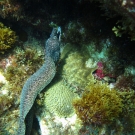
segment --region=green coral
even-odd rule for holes
[[[0,22],[0,51],[3,52],[8,49],[11,48],[16,41],[17,39],[17,37],[14,31],[12,31],[9,27],[8,29],[5,25],[4,27],[4,24]]]
[[[73,104],[75,108],[76,112],[78,116],[82,121],[84,123],[92,123],[98,125],[107,124],[105,123],[110,123],[117,119],[122,111],[123,103],[122,105],[122,100],[119,95],[117,91],[113,89],[111,89],[106,85],[108,84],[103,84],[99,82],[95,84],[91,84],[88,88],[88,90],[83,93],[82,98],[74,100]]]
[[[67,80],[69,84],[73,84],[78,86],[82,88],[86,87],[89,82],[93,80],[93,77],[92,72],[96,69],[96,65],[94,66],[93,67],[94,63],[93,64],[92,62],[90,67],[87,67],[87,62],[88,58],[87,56],[83,56],[83,54],[76,51],[77,52],[73,52],[69,54],[65,61],[66,63],[63,68],[63,78],[65,78]]]
[[[67,86],[63,84],[63,81],[59,81],[48,89],[46,93],[45,91],[45,99],[44,101],[46,108],[47,109],[52,113],[61,117],[64,117],[62,116],[66,117],[72,114],[73,113],[73,109],[72,102],[73,100],[77,95],[72,92]]]

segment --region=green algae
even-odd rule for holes
[[[5,51],[9,49],[14,45],[17,40],[17,38],[16,33],[9,28],[8,29],[5,25],[4,27],[4,24],[0,22],[0,53],[4,53]]]
[[[83,93],[82,98],[75,100],[73,103],[74,106],[77,114],[79,118],[83,121],[83,123],[91,124],[92,123],[97,125],[101,125],[105,124],[110,123],[116,120],[119,116],[122,111],[123,105],[122,100],[119,95],[119,93],[115,90],[111,89],[105,84],[99,83],[95,83],[97,84],[92,84],[86,88],[89,89]]]

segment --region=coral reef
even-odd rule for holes
[[[134,86],[135,80],[135,76],[128,76],[122,75],[118,77],[117,80],[116,85],[115,83],[115,88],[119,90],[120,91],[129,91],[130,93],[131,90],[135,90],[135,84]]]
[[[5,25],[0,22],[0,53],[2,53],[6,50],[12,47],[16,41],[17,39],[17,37],[14,31],[13,31],[9,28],[8,28],[5,26],[3,26]]]
[[[123,130],[122,129],[123,134],[133,134],[131,135],[135,134],[135,128],[134,130],[135,124],[135,114],[132,110],[131,113],[127,114],[125,113],[122,117],[122,121],[121,119],[122,123],[121,121],[121,126]]]
[[[129,93],[129,91],[127,92],[120,92],[120,97],[121,97],[123,101],[122,101],[124,105],[123,108],[123,112],[121,113],[125,114],[129,114],[134,113],[135,107],[135,92],[132,90],[131,89]]]
[[[123,129],[123,133],[132,134],[134,134],[135,132],[135,127],[134,129],[135,125],[135,91],[130,89],[130,91],[126,90],[124,91],[126,92],[120,92],[120,96],[123,101],[122,101],[124,105],[123,108],[122,113],[120,119],[120,121],[122,125]]]
[[[29,42],[25,42],[24,47],[24,49],[23,49],[19,47],[14,48],[12,52],[8,55],[3,58],[0,63],[1,64],[0,69],[1,73],[1,77],[0,78],[2,79],[0,82],[1,87],[0,88],[0,113],[2,117],[0,119],[1,125],[2,123],[0,130],[3,134],[15,134],[16,131],[18,126],[18,121],[17,121],[19,114],[18,107],[19,107],[20,97],[21,90],[27,78],[32,74],[43,64],[44,60],[44,52],[40,44],[42,43],[36,41],[39,41],[35,39],[35,40],[30,39],[30,41]],[[11,115],[11,110],[13,113],[12,115],[16,115],[15,119],[11,119],[11,117],[14,118]],[[4,113],[7,112],[6,114]],[[38,49],[37,47],[38,45]],[[17,110],[17,114],[16,112]]]
[[[115,34],[117,37],[122,37],[122,35],[127,34],[125,35],[129,35],[127,36],[132,40],[130,41],[135,41],[135,34],[134,29],[135,27],[134,20],[132,20],[132,19],[128,17],[128,19],[125,17],[124,17],[115,24],[117,25],[113,27],[112,30]]]
[[[5,24],[0,23],[0,32],[5,28],[4,38],[8,38],[5,43],[1,38],[3,35],[0,33],[0,53],[4,53],[0,58],[0,134],[5,135],[14,134],[18,127],[18,122],[17,121],[19,114],[19,105],[20,99],[18,98],[25,81],[45,62],[44,53],[44,47],[41,47],[45,39],[47,39],[50,34],[51,27],[56,27],[61,26],[63,30],[61,39],[63,48],[66,43],[65,49],[58,66],[56,80],[59,78],[63,80],[52,82],[45,92],[45,96],[39,97],[39,100],[36,100],[39,105],[34,106],[36,114],[42,133],[46,135],[62,134],[65,135],[74,135],[81,134],[86,135],[91,134],[95,135],[99,134],[101,135],[105,134],[110,135],[118,134],[122,135],[129,134],[135,134],[135,96],[134,92],[135,88],[135,59],[134,55],[135,49],[134,43],[135,37],[135,22],[135,4],[134,0],[117,0],[113,1],[109,0],[89,0],[61,1],[27,0],[0,0],[0,21]],[[40,132],[34,124],[33,128],[36,132]],[[56,107],[61,101],[63,101],[63,105]],[[14,39],[14,43],[10,44],[13,40],[9,41],[9,39]],[[86,107],[80,110],[79,106]],[[74,102],[74,94],[77,98]],[[72,100],[74,105],[76,112],[73,107]],[[34,37],[39,40],[33,40]],[[51,55],[55,57],[52,51]],[[53,103],[57,105],[52,107]],[[54,94],[50,95],[49,91]],[[100,84],[105,82],[108,84]],[[20,37],[17,38],[16,34]],[[85,121],[88,116],[89,118]]]
[[[135,34],[134,30],[135,26],[134,19],[135,21],[135,11],[134,13],[135,5],[134,7],[135,3],[133,0],[118,0],[114,1],[108,0],[95,0],[98,1],[101,5],[101,9],[105,11],[105,14],[104,15],[108,17],[110,19],[114,18],[115,19],[116,17],[116,21],[117,20],[115,25],[112,29],[112,30],[115,34],[116,36],[120,37],[124,34],[126,34],[131,40],[135,40]]]
[[[78,120],[74,110],[73,107],[72,103],[73,99],[77,98],[79,96],[73,92],[72,89],[67,86],[64,81],[57,76],[56,76],[51,85],[47,87],[47,90],[43,93],[39,95],[45,95],[40,97],[42,98],[36,100],[38,105],[36,111],[36,116],[39,122],[40,127],[41,131],[41,134],[51,135],[56,134],[60,134],[65,135],[69,134],[70,135],[77,135],[80,128],[82,127],[81,122],[82,121]]]
[[[16,92],[13,94],[17,95],[21,93],[20,92],[26,79],[38,69],[43,63],[44,59],[43,54],[37,52],[37,50],[36,50],[31,47],[24,49],[24,50],[17,47],[17,48],[14,49],[14,55],[12,55],[11,54],[10,59],[11,57],[9,66],[8,66],[3,70],[5,70],[4,75],[6,79],[9,83],[9,86],[10,90]],[[40,58],[40,63],[39,61]],[[8,57],[7,59],[9,59]]]
[[[78,51],[75,52],[73,52],[69,54],[65,61],[66,61],[66,63],[63,68],[62,75],[63,73],[63,78],[64,78],[69,81],[66,83],[71,84],[73,84],[78,86],[82,88],[85,88],[87,86],[88,82],[93,80],[93,77],[92,72],[96,69],[96,65],[92,63],[95,63],[93,62],[89,64],[92,64],[88,67],[86,67],[86,62],[88,58],[86,53],[86,55],[84,55]]]
[[[104,39],[99,43],[98,43],[95,41],[88,42],[90,43],[86,45],[87,51],[88,55],[89,53],[89,58],[93,61],[94,61],[93,65],[96,64],[96,68],[97,67],[95,71],[94,70],[94,74],[95,78],[101,80],[106,76],[112,77],[120,74],[121,73],[120,70],[117,69],[120,68],[119,63],[121,63],[117,61],[121,61],[118,58],[118,47],[115,46],[114,44],[115,44],[112,40],[111,38],[106,38],[108,39]]]
[[[65,117],[69,116],[73,113],[73,109],[72,102],[75,97],[77,97],[77,95],[72,92],[67,86],[63,84],[63,81],[60,81],[58,82],[54,85],[49,88],[45,93],[45,98],[44,102],[46,109],[47,109],[52,113],[60,117],[61,115],[61,117]]]
[[[85,27],[79,22],[70,22],[70,24],[69,22],[65,28],[66,29],[64,34],[66,35],[63,37],[63,41],[66,42],[79,46],[83,43],[87,41],[88,43],[88,37],[87,36]]]
[[[47,135],[60,135],[58,134],[67,135],[78,135],[79,129],[82,127],[81,122],[78,121],[77,118],[76,114],[72,114],[74,115],[70,117],[59,117],[55,115],[54,115],[46,109],[45,110],[39,117],[39,115],[37,116],[39,123],[41,131],[41,134],[44,135],[44,134]]]
[[[10,134],[15,135],[17,129],[18,123],[17,118],[18,120],[19,110],[17,109],[12,107],[11,109],[11,107],[1,115],[0,120],[0,134],[3,135],[12,135]],[[11,112],[12,110],[12,114]]]
[[[20,3],[13,0],[1,0],[0,3],[0,16],[3,18],[9,18],[7,17],[16,18],[14,19],[18,20],[22,18],[21,11],[21,5],[19,4]]]
[[[116,120],[119,116],[122,111],[123,103],[122,105],[122,100],[119,96],[118,92],[116,90],[112,89],[111,89],[105,84],[101,84],[100,82],[95,84],[89,84],[91,85],[87,88],[90,90],[84,92],[82,96],[82,98],[75,100],[73,103],[74,106],[77,114],[79,118],[83,121],[83,123],[91,124],[92,123],[98,125],[107,124],[105,123],[110,123]]]

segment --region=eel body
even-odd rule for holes
[[[30,76],[24,85],[22,91],[20,101],[20,112],[19,127],[17,133],[17,135],[25,135],[25,119],[28,113],[32,107],[36,98],[38,94],[39,93],[51,82],[54,77],[56,72],[56,68],[55,64],[58,60],[60,56],[60,45],[59,40],[57,37],[57,29],[54,28],[51,34],[49,39],[47,41],[45,45],[46,50],[45,53],[45,62],[39,70],[35,72],[32,76]]]

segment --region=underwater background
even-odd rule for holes
[[[26,97],[31,97],[34,101],[31,105],[30,109],[23,120],[26,127],[25,134],[21,133],[19,135],[106,135],[135,135],[135,0],[129,0],[54,0],[0,0],[0,135],[16,135],[19,128],[19,122],[21,111],[27,111],[22,109],[20,103],[27,109],[27,102],[22,103],[22,99]],[[55,38],[59,40],[60,50],[56,50],[60,55],[57,61],[52,62],[47,60],[49,51],[54,55],[53,48],[46,49],[47,44],[52,45],[57,42],[47,42],[54,35],[51,33],[54,28],[58,30],[58,34]],[[37,72],[43,64],[47,68],[45,73],[46,80],[38,79]],[[26,91],[30,91],[32,86],[36,86],[33,93],[29,93],[21,94],[26,82],[27,84]],[[38,91],[40,82],[48,81],[47,85],[42,87],[40,92]],[[28,81],[34,73],[33,80],[30,85]],[[49,63],[52,68],[49,69]]]

